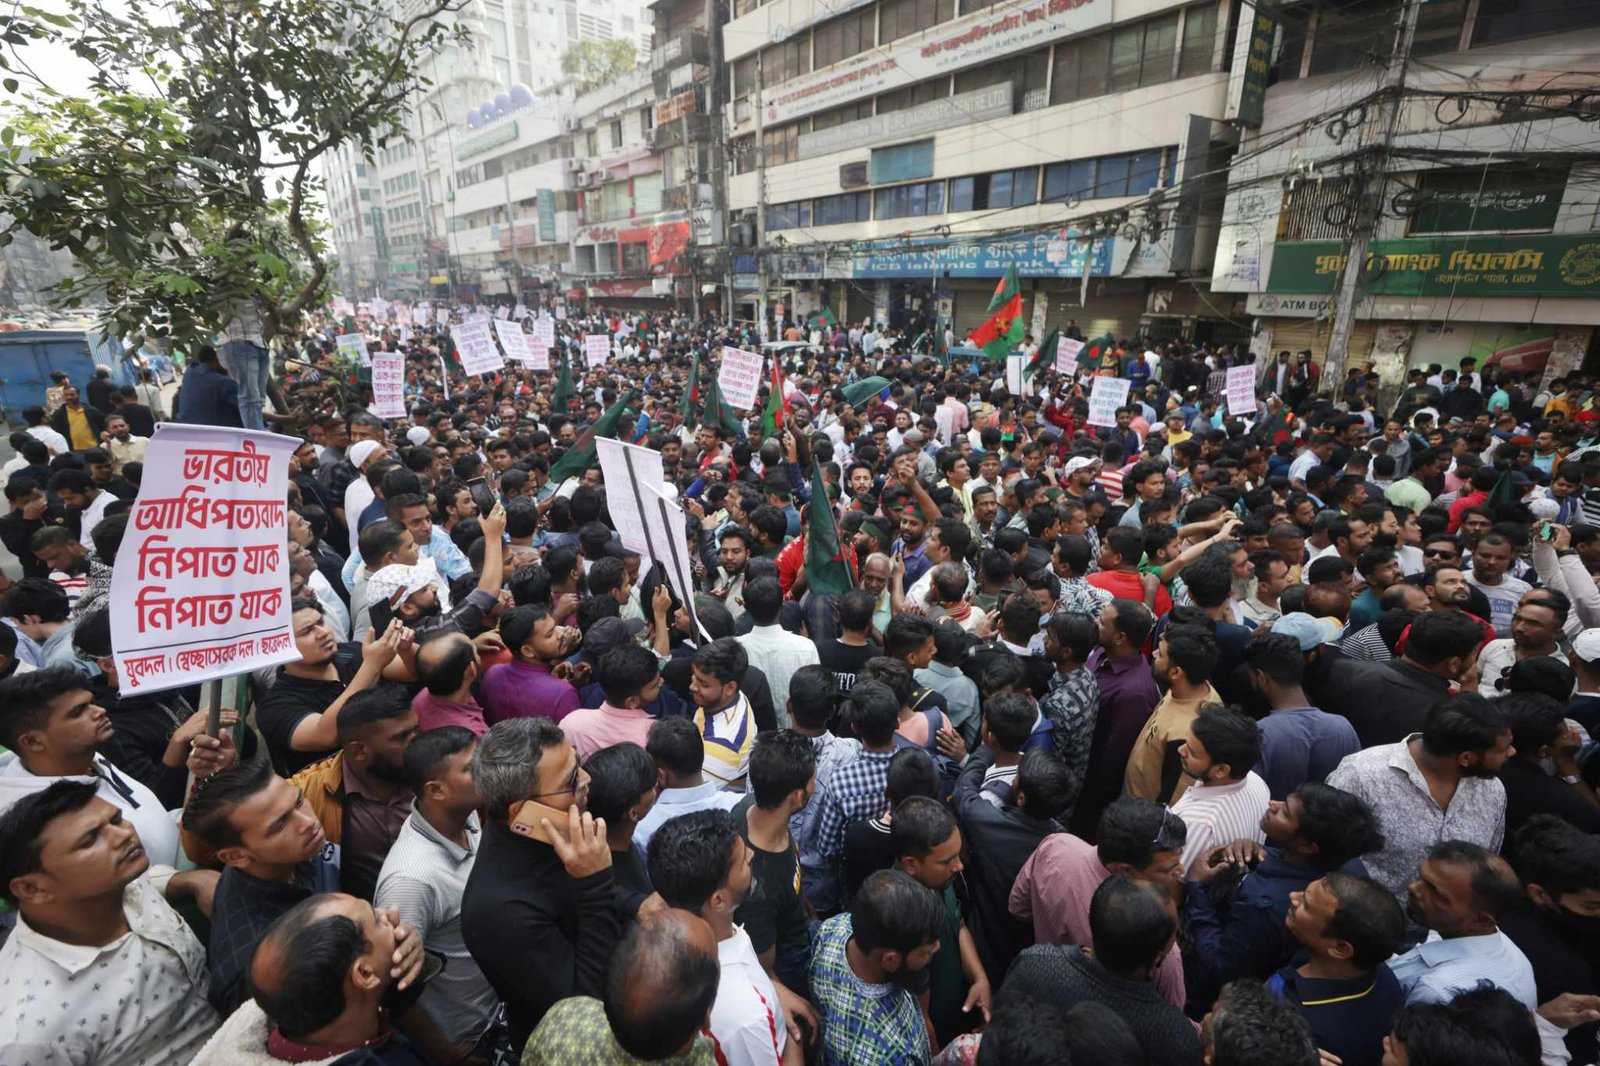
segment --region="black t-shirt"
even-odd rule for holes
[[[266,742],[275,767],[287,777],[332,753],[332,749],[321,752],[300,752],[292,750],[290,740],[296,727],[307,715],[323,713],[338,699],[361,666],[361,644],[352,642],[341,644],[333,659],[339,680],[308,680],[289,675],[280,666],[274,686],[259,700],[256,712],[258,726]]]
[[[800,875],[797,852],[792,836],[787,851],[773,852],[764,850],[751,843],[748,826],[748,812],[754,804],[754,795],[748,795],[732,810],[736,825],[752,854],[753,889],[737,910],[735,918],[745,929],[758,955],[777,945],[779,955],[791,952],[804,952],[808,944],[808,914],[800,893]]]
[[[893,867],[896,858],[892,844],[889,825],[878,818],[852,822],[846,827],[843,846],[843,886],[846,900],[850,899],[868,877],[875,872]]]
[[[869,659],[883,654],[882,649],[871,641],[861,646],[848,645],[836,638],[817,643],[820,663],[835,673],[838,693],[842,695],[849,693],[854,686],[857,674]]]

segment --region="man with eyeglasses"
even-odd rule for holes
[[[497,723],[484,735],[472,760],[472,775],[485,810],[483,840],[462,898],[461,927],[465,945],[507,1007],[513,1047],[521,1047],[554,1003],[569,996],[603,996],[607,961],[620,934],[614,895],[614,876],[604,820],[587,813],[589,775],[580,767],[577,754],[558,726],[546,718],[514,718]]]

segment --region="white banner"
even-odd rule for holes
[[[430,324],[433,318],[433,310],[431,305],[422,304],[414,305],[413,312],[413,321],[420,326],[426,326]]]
[[[518,302],[513,311],[513,317],[519,321],[528,317],[529,311],[525,304]]]
[[[112,575],[110,603],[113,652],[123,695],[165,690],[243,673],[301,658],[294,640],[288,586],[286,495],[289,457],[304,441],[272,433],[163,422],[152,436],[144,462],[163,476],[146,478],[133,508]]]
[[[395,419],[404,418],[406,414],[404,395],[404,356],[399,353],[379,352],[372,357],[372,386],[373,396],[372,413],[383,419]]]
[[[525,361],[528,368],[535,371],[550,371],[549,347],[534,338],[530,338],[527,345],[528,353]]]
[[[622,543],[662,568],[681,602],[692,605],[695,590],[692,559],[684,536],[685,520],[680,501],[668,498],[662,489],[665,480],[659,451],[597,436],[595,443],[606,489],[607,507]]]
[[[1089,425],[1109,428],[1116,426],[1116,411],[1126,405],[1131,383],[1128,379],[1095,377],[1089,401],[1089,413],[1087,421]]]
[[[555,319],[559,321],[563,321],[567,319],[567,311],[565,306],[558,306],[555,310]]]
[[[1255,393],[1255,366],[1247,364],[1228,368],[1226,374],[1226,390],[1228,415],[1254,418],[1258,411]]]
[[[366,367],[371,365],[371,358],[365,335],[361,333],[341,334],[337,339],[337,348],[345,357],[359,360],[359,365]]]
[[[451,333],[463,370],[470,375],[485,375],[503,369],[504,361],[492,335],[492,329],[487,318],[475,318],[451,327]]]
[[[1026,367],[1029,357],[1025,355],[1006,355],[1005,380],[1008,393],[1012,396],[1021,399],[1025,394],[1026,388],[1025,375]]]
[[[1058,340],[1055,368],[1058,373],[1074,374],[1078,368],[1077,362],[1078,357],[1085,345],[1085,341],[1062,338]]]
[[[554,347],[556,342],[555,321],[549,318],[541,318],[535,321],[532,335],[535,340],[548,348]]]
[[[507,358],[528,364],[531,360],[528,335],[522,330],[520,323],[507,320],[497,320],[494,324],[494,329]]]
[[[584,346],[587,365],[593,367],[602,366],[609,360],[611,353],[611,339],[608,334],[600,333],[598,334],[586,334],[584,338]]]
[[[1083,33],[1112,23],[1112,0],[1004,0],[989,7],[790,80],[760,95],[767,125],[786,123],[808,114],[849,103],[1044,45],[1054,40]]]
[[[725,346],[722,351],[718,382],[724,400],[731,408],[749,411],[755,407],[765,361],[764,354]]]
[[[509,319],[511,313],[511,309],[504,305],[500,305],[495,312],[495,318],[498,320],[505,320]]]

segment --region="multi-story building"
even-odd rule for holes
[[[823,302],[849,321],[871,318],[916,330],[938,309],[961,332],[982,321],[997,279],[1013,264],[1023,280],[1025,313],[1037,334],[1073,319],[1086,335],[1106,330],[1235,340],[1245,329],[1207,290],[1226,160],[1234,149],[1236,100],[1232,90],[1238,0],[735,0],[721,43],[730,74],[728,207],[734,243],[733,299],[745,317],[802,316]]]
[[[333,283],[337,290],[352,298],[372,298],[387,286],[384,205],[374,167],[366,158],[358,145],[347,143],[335,147],[328,155],[323,173],[332,241],[337,252],[337,263]]]
[[[1249,132],[1234,165],[1211,287],[1256,324],[1255,349],[1263,354],[1308,349],[1333,367],[1371,364],[1388,386],[1398,386],[1408,366],[1457,366],[1460,358],[1527,374],[1560,374],[1597,357],[1595,322],[1600,322],[1600,166],[1594,162],[1594,96],[1600,64],[1600,4],[1555,5],[1539,0],[1308,0],[1250,16]],[[1337,322],[1353,234],[1372,238],[1347,302],[1349,329]]]

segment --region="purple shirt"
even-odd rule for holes
[[[425,731],[446,726],[462,726],[472,731],[475,736],[481,737],[489,728],[484,713],[478,702],[469,695],[464,704],[434,695],[424,688],[413,698],[412,707],[418,718],[418,731]]]
[[[1102,649],[1097,649],[1085,664],[1095,675],[1099,693],[1099,715],[1107,724],[1104,747],[1100,755],[1106,765],[1115,767],[1119,776],[1127,763],[1140,732],[1160,699],[1160,693],[1153,676],[1149,660],[1142,655],[1120,658],[1108,657]]]
[[[485,673],[479,687],[479,695],[488,723],[492,725],[502,720],[519,717],[545,717],[558,722],[580,705],[578,692],[571,684],[553,676],[548,664],[517,661],[491,666]]]

